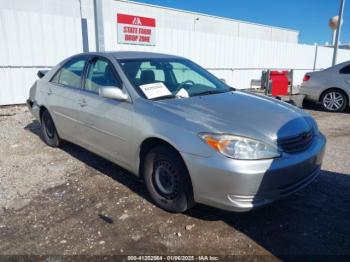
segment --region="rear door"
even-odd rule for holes
[[[82,134],[81,133],[84,144],[93,151],[125,167],[130,166],[130,131],[132,127],[133,119],[133,108],[132,103],[124,101],[120,101],[113,99],[109,99],[99,96],[99,87],[112,86],[118,88],[122,88],[122,83],[112,63],[104,57],[94,57],[89,63],[86,73],[86,78],[83,85],[83,90],[81,94],[81,99],[85,104],[83,111],[83,116],[86,128]]]
[[[50,112],[53,118],[60,135],[65,139],[79,143],[79,134],[82,129],[82,124],[80,117],[81,108],[78,104],[81,90],[84,71],[87,64],[88,58],[87,56],[80,56],[71,59],[62,66],[57,72],[48,84],[47,93],[47,100]]]

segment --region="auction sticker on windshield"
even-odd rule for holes
[[[148,99],[151,99],[164,96],[172,95],[170,91],[168,89],[162,82],[157,82],[159,83],[154,83],[142,85],[139,86]]]

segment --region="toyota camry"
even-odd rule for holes
[[[273,202],[303,188],[317,177],[320,170],[326,142],[315,121],[309,114],[293,106],[275,99],[234,89],[192,61],[178,56],[143,52],[99,52],[78,54],[66,59],[49,71],[39,71],[37,80],[31,88],[27,105],[41,125],[42,139],[48,146],[57,147],[64,141],[70,141],[115,163],[143,179],[152,199],[159,207],[172,212],[182,212],[191,208],[196,202],[231,211],[247,211]]]

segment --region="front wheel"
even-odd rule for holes
[[[183,161],[176,151],[170,147],[161,145],[154,148],[146,155],[144,166],[144,177],[147,188],[152,198],[157,205],[165,210],[176,213],[183,212],[191,208],[194,204],[192,187],[188,172]]]
[[[332,89],[327,91],[322,95],[321,100],[322,107],[327,111],[334,112],[341,112],[345,110],[348,104],[348,102],[347,97],[345,93],[339,90],[336,90]]]
[[[59,137],[55,126],[52,118],[50,114],[46,109],[42,114],[41,119],[41,128],[42,138],[44,142],[48,145],[52,147],[58,147],[61,143],[61,141]]]

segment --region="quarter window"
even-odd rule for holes
[[[347,66],[346,66],[341,69],[340,70],[340,74],[350,74],[350,65],[349,65]]]
[[[85,83],[85,90],[96,93],[98,93],[100,87],[108,86],[121,87],[121,83],[117,79],[114,73],[113,72],[112,65],[106,61],[101,59],[96,59],[90,64]]]
[[[81,81],[84,69],[86,62],[86,58],[75,58],[66,63],[55,75],[51,81],[51,82],[56,83],[67,86],[76,88],[80,88],[81,86]]]

